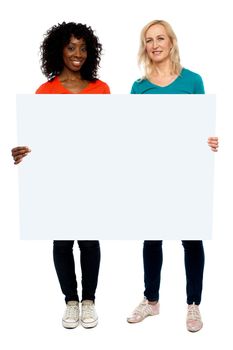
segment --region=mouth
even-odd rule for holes
[[[158,55],[162,53],[162,51],[152,51],[153,54]]]
[[[74,59],[76,60],[71,60],[72,64],[77,67],[81,66],[83,62],[83,60],[82,60]]]

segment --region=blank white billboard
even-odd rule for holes
[[[211,95],[77,95],[17,95],[18,145],[28,145],[32,151],[19,166],[20,224],[21,239],[89,240],[96,239],[150,239],[211,239],[212,228],[214,155],[207,144],[207,137],[215,135],[215,96]]]

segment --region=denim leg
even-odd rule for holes
[[[88,241],[82,240],[84,241],[77,241],[80,249],[80,259],[82,274],[82,300],[95,300],[95,294],[97,286],[100,262],[100,248],[99,241]]]
[[[204,253],[203,242],[198,240],[194,241],[181,241],[184,248],[185,272],[186,270],[186,284],[187,300],[187,304],[192,304],[193,302],[197,305],[199,305],[201,301],[202,287],[203,278],[204,264]]]
[[[53,241],[53,253],[54,263],[57,274],[62,291],[65,296],[65,301],[67,302],[71,300],[75,300],[79,301],[77,290],[77,284],[75,270],[75,266],[73,252],[73,247],[74,241],[70,241]]]
[[[145,287],[144,296],[150,301],[158,301],[159,299],[160,278],[163,258],[162,249],[162,241],[144,241],[143,253],[144,273],[144,281]]]

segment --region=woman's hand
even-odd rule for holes
[[[218,141],[218,137],[209,137],[208,140],[208,144],[210,148],[211,146],[211,150],[214,152],[217,152],[218,150],[219,145]]]
[[[12,156],[14,159],[14,164],[19,164],[28,153],[31,152],[30,148],[29,148],[26,146],[19,146],[21,147],[16,147],[11,150]]]

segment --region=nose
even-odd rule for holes
[[[155,39],[153,41],[153,49],[155,49],[159,46],[159,42]]]
[[[73,53],[74,56],[78,58],[81,58],[82,56],[82,50],[81,52],[80,48],[76,48],[74,52]]]

